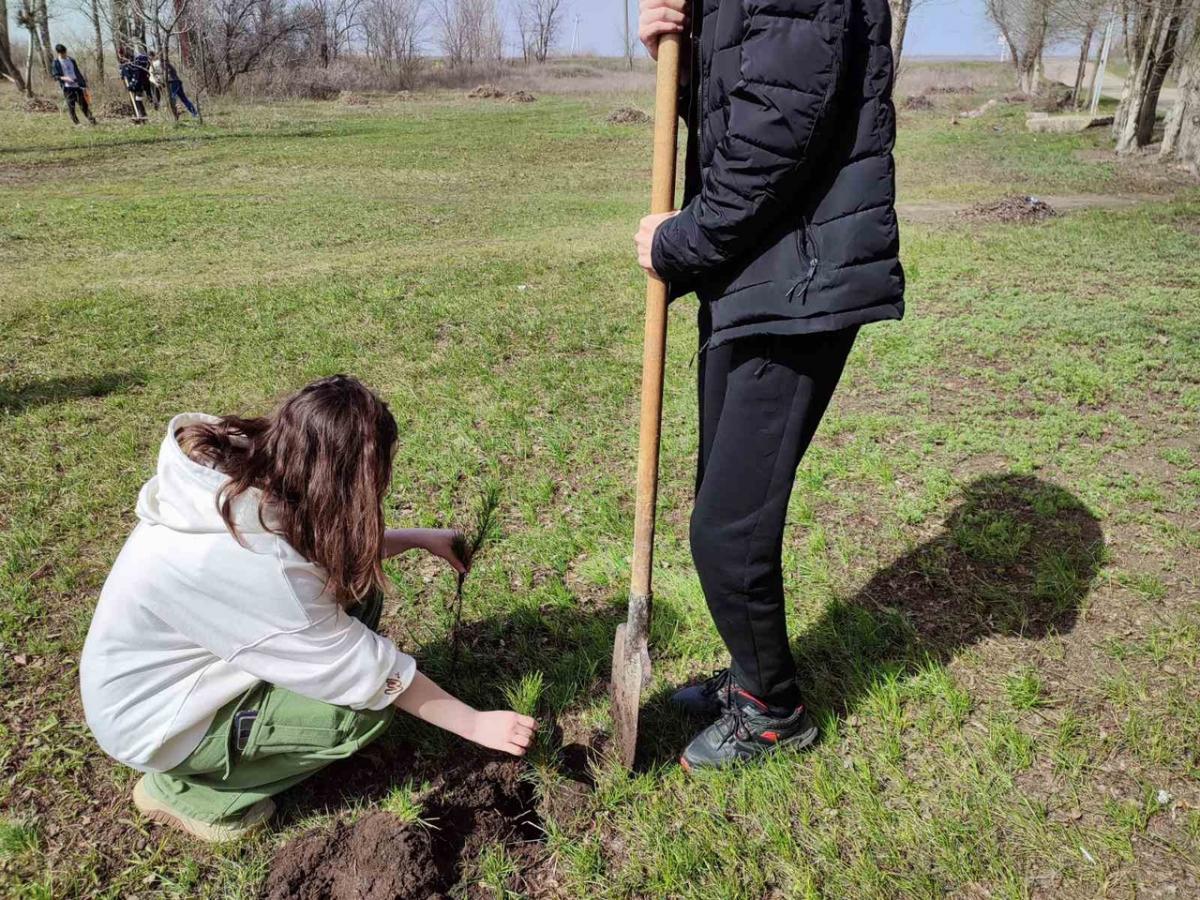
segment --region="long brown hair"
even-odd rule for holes
[[[218,422],[187,425],[175,435],[183,451],[194,461],[214,467],[229,478],[217,497],[219,512],[233,535],[239,538],[233,515],[235,501],[253,488],[262,492],[258,516],[264,527],[283,537],[295,550],[327,571],[331,590],[340,603],[352,604],[373,590],[387,587],[380,560],[384,534],[382,500],[390,481],[392,460],[398,436],[397,425],[385,402],[354,377],[337,375],[315,381],[283,400],[269,415],[259,418],[223,417]]]

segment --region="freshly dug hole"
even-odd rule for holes
[[[535,808],[534,786],[522,777],[525,767],[517,760],[491,760],[470,756],[446,766],[435,777],[423,803],[422,823],[407,824],[387,812],[372,813],[351,824],[340,822],[331,829],[315,829],[292,840],[276,853],[264,884],[263,895],[268,900],[381,900],[385,898],[420,898],[444,896],[462,877],[465,862],[473,860],[485,846],[497,843],[520,845],[543,839]]]

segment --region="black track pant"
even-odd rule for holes
[[[773,706],[790,707],[799,702],[794,663],[787,635],[781,559],[783,531],[795,473],[829,403],[857,333],[857,328],[822,334],[791,336],[755,336],[737,339],[713,349],[705,349],[709,326],[702,310],[699,375],[700,448],[696,500],[691,522],[691,549],[711,615],[732,657],[733,673],[742,687]]]
[[[83,112],[84,116],[90,120],[92,119],[92,114],[84,90],[77,88],[68,88],[64,93],[68,108],[68,112],[71,119],[75,124],[80,124],[76,111],[76,105]]]

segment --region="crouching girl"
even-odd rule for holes
[[[82,654],[81,689],[87,721],[103,750],[121,762],[145,773],[134,789],[134,803],[146,816],[210,841],[236,838],[264,824],[274,810],[273,796],[373,741],[388,727],[395,707],[486,747],[521,756],[531,743],[535,721],[511,711],[479,712],[449,695],[417,670],[414,660],[377,632],[385,583],[381,559],[419,547],[465,572],[454,531],[385,529],[382,507],[397,443],[397,426],[385,403],[355,379],[337,375],[306,386],[262,419],[184,414],[172,419],[160,450],[156,475],[140,490],[137,523],[105,583]]]

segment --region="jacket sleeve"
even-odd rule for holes
[[[416,673],[416,664],[413,658],[399,651],[389,639],[373,632],[358,620],[339,611],[301,631],[276,633],[257,643],[240,648],[227,659],[229,663],[264,681],[283,687],[308,698],[354,709],[383,709],[410,685]]]
[[[730,89],[727,128],[703,180],[700,192],[679,214],[659,227],[651,253],[656,271],[668,282],[689,283],[738,258],[790,207],[809,176],[832,117],[834,97],[840,85],[843,67],[847,0],[744,0],[746,19],[739,81]]]

